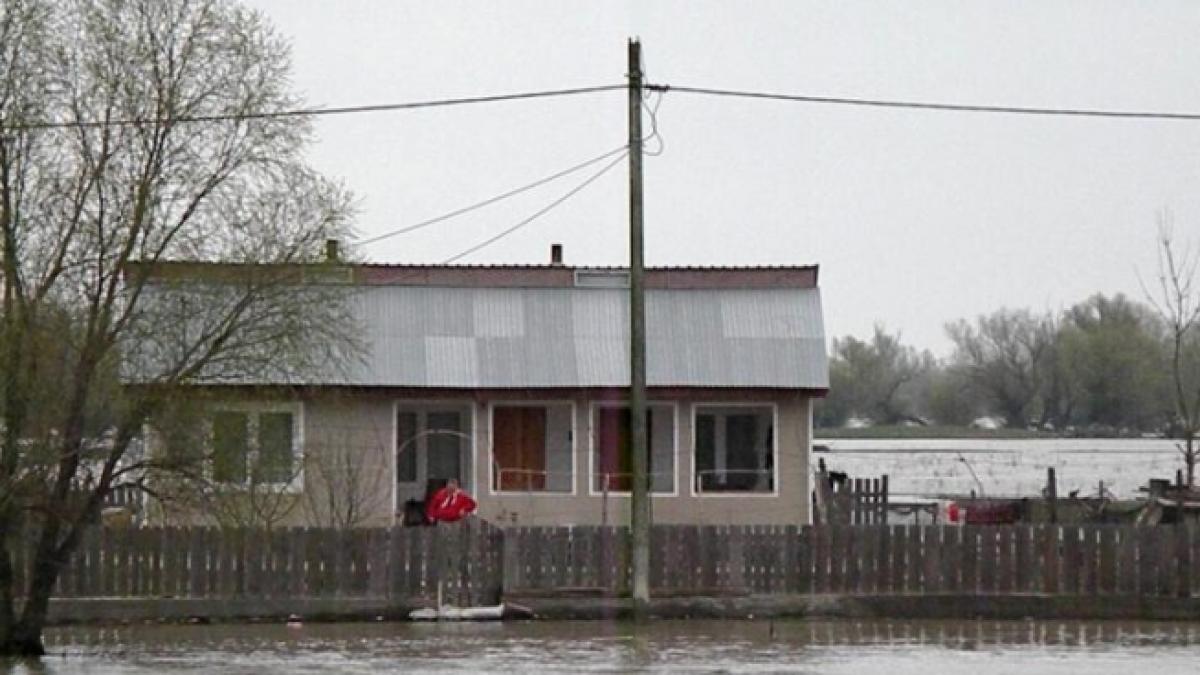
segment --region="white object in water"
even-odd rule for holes
[[[425,608],[414,610],[408,615],[411,620],[422,621],[462,621],[499,620],[507,618],[528,618],[532,616],[532,611],[522,606],[502,603],[494,606],[459,607],[451,605],[444,605],[438,608]]]

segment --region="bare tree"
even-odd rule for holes
[[[1144,288],[1145,295],[1166,328],[1175,419],[1174,430],[1182,442],[1179,447],[1185,465],[1187,486],[1194,486],[1197,463],[1200,459],[1200,447],[1197,443],[1197,437],[1200,432],[1200,288],[1196,287],[1200,265],[1200,249],[1178,245],[1173,238],[1169,213],[1160,216],[1157,242],[1158,264],[1157,288],[1154,293]]]
[[[295,109],[301,103],[288,90],[289,57],[286,44],[258,14],[222,0],[8,0],[0,4],[0,255],[3,288],[0,331],[0,654],[40,654],[49,597],[58,576],[114,485],[155,465],[155,458],[129,452],[145,421],[170,402],[182,400],[195,385],[258,381],[286,384],[338,360],[351,332],[335,269],[312,273],[323,241],[345,234],[350,209],[347,191],[306,169],[302,154],[310,129],[304,117],[261,117],[254,114]],[[13,551],[28,540],[33,550],[27,587],[14,588]],[[109,441],[98,448],[88,440],[107,427]],[[63,356],[55,365],[43,356],[49,343]],[[117,386],[119,367],[134,386]]]
[[[305,488],[303,498],[303,516],[311,525],[345,530],[364,526],[386,515],[389,523],[393,515],[392,466],[393,441],[391,427],[363,408],[352,398],[347,399],[331,396],[326,398],[326,418],[314,426],[305,459]]]
[[[372,517],[382,513],[391,514],[392,493],[389,488],[390,473],[379,470],[388,464],[387,446],[383,444],[356,445],[343,442],[332,442],[313,446],[305,464],[304,514],[308,522],[316,526],[345,530],[366,526]]]

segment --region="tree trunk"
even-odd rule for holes
[[[23,622],[19,622],[6,631],[0,632],[0,657],[39,657],[45,655],[45,649],[41,634],[41,627],[31,628]]]

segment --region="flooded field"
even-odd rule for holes
[[[1160,439],[1016,439],[1009,440],[943,439],[922,440],[850,439],[818,440],[814,443],[828,447],[828,452],[817,452],[816,457],[824,457],[829,468],[858,477],[874,477],[888,473],[891,491],[894,496],[938,497],[944,495],[966,495],[973,490],[985,496],[998,497],[1037,496],[1045,485],[1047,466],[1056,468],[1059,495],[1064,497],[1077,490],[1080,497],[1097,496],[1102,481],[1108,497],[1132,500],[1149,478],[1171,478],[1182,465],[1175,441]]]
[[[1195,673],[1200,659],[1200,624],[1092,622],[749,621],[662,621],[639,624],[619,622],[531,622],[483,624],[315,624],[297,628],[275,625],[166,626],[54,629],[47,643],[52,654],[40,663],[0,662],[0,674],[34,674],[204,672],[269,674],[278,673],[484,672],[665,673],[863,673],[887,671],[891,675],[967,672],[976,675],[1007,673],[1127,673],[1152,671],[1157,675]]]

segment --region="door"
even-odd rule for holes
[[[396,413],[396,510],[400,513],[408,500],[424,501],[432,480],[440,485],[450,478],[455,478],[466,491],[471,492],[470,470],[467,415],[464,410],[438,407],[424,408],[401,408]]]

